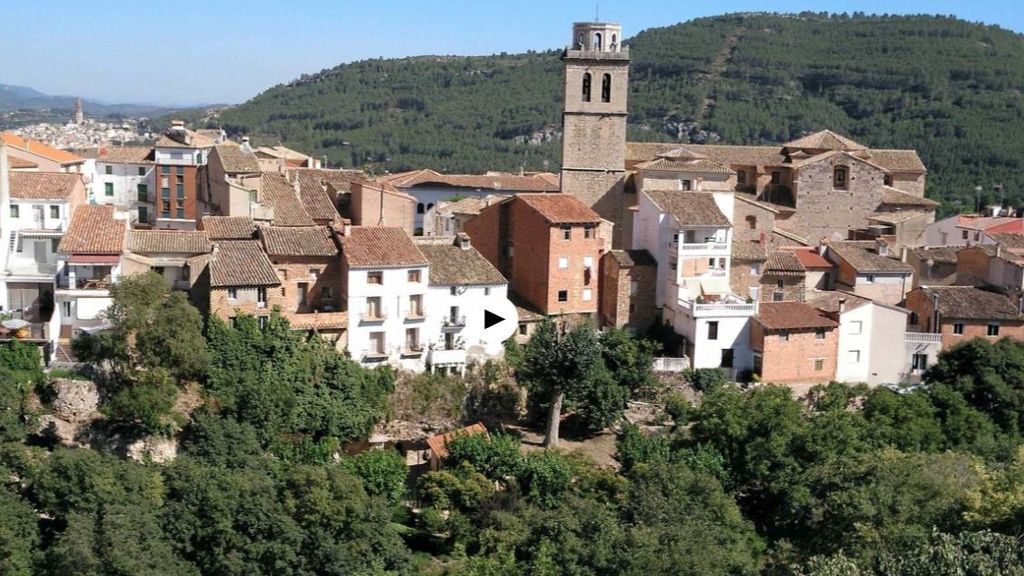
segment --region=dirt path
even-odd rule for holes
[[[716,97],[713,92],[715,87],[720,80],[727,67],[732,56],[733,51],[746,30],[741,26],[735,30],[725,40],[719,51],[712,61],[709,73],[704,76],[703,80],[708,88],[703,104],[694,121],[698,126],[702,126],[707,119],[717,103]]]

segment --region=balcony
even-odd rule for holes
[[[425,347],[421,344],[412,344],[404,347],[401,352],[401,356],[406,358],[421,357],[425,351]]]
[[[446,316],[443,321],[443,328],[448,329],[460,329],[465,327],[466,323],[466,316]]]
[[[941,344],[941,334],[935,333],[906,332],[905,335],[905,342],[913,344]]]
[[[724,242],[699,242],[695,243],[678,243],[678,255],[683,257],[728,256],[730,252],[729,244]]]
[[[59,278],[58,287],[63,289],[104,291],[109,290],[113,283],[110,276],[99,278],[65,277]]]
[[[363,362],[378,362],[387,361],[388,355],[385,351],[376,349],[368,349],[363,351],[362,358]]]
[[[375,311],[371,310],[360,314],[360,318],[361,322],[366,323],[379,323],[384,322],[387,318],[387,314],[382,311]]]
[[[442,366],[449,366],[464,365],[466,362],[466,350],[453,349],[455,350],[431,350],[429,356],[429,362],[433,367]]]
[[[729,295],[720,301],[700,303],[693,300],[681,298],[677,302],[682,309],[690,311],[693,317],[748,317],[758,314],[758,302],[748,302],[734,295]]]
[[[404,316],[405,320],[410,322],[417,321],[421,321],[425,319],[425,317],[422,310],[408,310],[404,312]]]

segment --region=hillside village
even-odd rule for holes
[[[463,369],[502,353],[501,343],[484,335],[483,310],[508,296],[518,309],[517,339],[526,340],[543,319],[619,328],[641,336],[662,323],[682,338],[673,355],[692,368],[725,368],[737,380],[806,385],[835,380],[889,385],[914,382],[942,350],[977,335],[991,338],[1024,336],[1020,280],[1023,220],[1003,206],[935,221],[936,203],[926,197],[927,169],[914,150],[870,149],[826,128],[774,147],[626,142],[629,53],[617,24],[576,24],[573,45],[565,51],[564,164],[560,173],[441,174],[429,168],[374,177],[358,170],[322,169],[319,159],[282,147],[253,147],[246,138],[233,142],[220,130],[193,130],[178,121],[151,147],[107,146],[79,156],[12,133],[3,134],[0,307],[8,318],[4,335],[42,344],[48,359],[71,360],[69,343],[76,335],[104,330],[109,286],[125,276],[152,269],[208,314],[230,321],[241,312],[264,320],[278,308],[296,330],[314,332],[368,366],[388,364],[411,371]]]

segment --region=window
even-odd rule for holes
[[[630,282],[629,291],[629,295],[632,296],[636,296],[638,292],[639,288],[639,282],[634,280]]]
[[[161,198],[166,200],[170,199],[170,191],[169,187],[162,187],[161,192]]]
[[[139,176],[145,176],[146,174],[146,169],[147,168],[139,166],[137,172]]]
[[[486,296],[490,296],[491,294],[491,288],[489,287],[484,287],[484,295]]]
[[[258,307],[265,307],[267,303],[267,292],[266,287],[257,287],[257,303]]]
[[[373,285],[383,285],[383,272],[379,271],[375,271],[373,272],[367,272],[367,283]]]
[[[755,262],[750,265],[750,274],[753,275],[758,275],[760,274],[761,264]]]
[[[824,359],[820,358],[816,358],[813,362],[814,362],[814,370],[817,371],[822,371],[824,367]]]
[[[592,78],[590,73],[584,73],[582,81],[582,102],[591,102],[591,86]]]
[[[780,279],[776,281],[776,287],[779,289],[784,289],[785,285],[785,284],[784,280]]]
[[[138,206],[138,221],[143,222],[148,222],[148,208],[145,206]]]
[[[734,350],[730,348],[731,349],[723,349],[721,352],[721,359],[720,366],[724,368],[732,368],[734,365]]]
[[[309,285],[308,283],[303,282],[297,284],[297,306],[301,308],[307,306],[307,296]]]
[[[779,334],[781,340],[784,341],[789,341],[789,331],[787,330],[781,330]]]
[[[773,171],[771,174],[771,184],[776,185],[781,184],[781,172],[779,171]]]
[[[965,231],[962,231],[962,239],[964,240],[968,240],[969,238],[969,233],[967,230],[963,230]]]
[[[565,241],[571,240],[571,228],[569,227],[562,227],[562,234],[563,240],[567,240]]]
[[[607,73],[603,75],[602,82],[602,91],[601,98],[603,103],[609,103],[611,99],[611,75]]]
[[[50,218],[55,219],[60,219],[60,207],[57,205],[52,205],[48,208],[50,208]]]
[[[104,188],[105,196],[109,197],[114,195],[114,184],[109,182],[104,184]]]
[[[182,166],[177,166],[176,169],[176,174],[179,175],[183,175],[184,173],[184,167]]]
[[[51,243],[50,249],[51,253],[57,253],[59,244],[60,242],[60,238],[52,238],[50,241],[50,245]]]
[[[180,183],[176,185],[176,197],[180,200],[185,198],[184,186]]]
[[[422,299],[422,295],[411,295],[409,298],[410,306],[408,315],[412,317],[419,317],[423,316]]]
[[[912,370],[916,372],[920,372],[926,370],[928,362],[928,358],[927,354],[920,353],[916,353],[912,355]]]
[[[258,322],[258,326],[261,330],[266,328],[268,324],[269,318],[266,316],[258,316],[257,318]]]
[[[528,325],[525,323],[520,323],[518,329],[519,334],[524,336],[528,335]]]
[[[20,207],[16,204],[11,204],[10,207],[10,213],[12,218],[19,218]]]
[[[848,169],[845,167],[836,167],[834,170],[834,188],[841,189],[846,189],[848,184],[847,177],[848,179]]]
[[[381,299],[380,297],[370,297],[366,299],[366,317],[373,319],[382,318]]]
[[[179,207],[176,210],[176,218],[179,219],[183,219],[185,218],[184,209],[185,208]]]
[[[424,214],[425,212],[425,207],[424,203],[421,202],[417,204],[417,213],[420,214]]]
[[[757,229],[757,216],[750,215],[745,218],[749,229]]]
[[[849,353],[849,362],[855,364],[860,362],[860,356],[861,352],[858,350],[850,350]]]
[[[569,265],[568,258],[569,257],[559,257],[558,260],[558,268],[561,269],[567,269]]]
[[[405,347],[407,351],[412,352],[420,351],[421,348],[419,342],[419,328],[407,328],[405,335]]]
[[[315,280],[319,278],[320,273],[320,269],[318,268],[309,268],[308,275],[311,279]]]
[[[383,355],[385,352],[385,332],[372,332],[370,335],[370,341],[369,352],[376,355]]]
[[[784,301],[784,294],[785,293],[776,291],[777,292],[773,292],[772,297],[772,301],[775,302],[780,302]]]
[[[409,270],[407,276],[408,282],[413,283],[421,283],[421,270]]]
[[[594,229],[591,227],[584,227],[584,238],[587,239],[592,239],[593,237]]]
[[[717,340],[719,331],[719,321],[709,321],[707,324],[707,340]]]
[[[558,302],[567,302],[568,300],[568,291],[566,290],[559,290],[557,294],[557,298]]]
[[[825,339],[826,335],[826,330],[823,328],[819,328],[815,330],[815,335],[816,339],[821,340]]]
[[[175,179],[176,184],[181,185],[185,184],[184,183],[184,176],[182,175],[177,175]]]
[[[855,335],[859,335],[862,333],[863,325],[863,321],[852,321],[850,324],[850,334]]]
[[[964,324],[962,323],[954,323],[953,326],[953,334],[956,335],[963,335],[964,331]]]
[[[105,174],[110,175],[113,173],[111,165],[106,165],[105,168]]]
[[[589,256],[585,256],[583,259],[583,266],[586,268],[592,268],[593,266],[593,257]]]
[[[883,180],[883,184],[887,186],[892,186],[893,182],[893,178],[892,175],[884,175]]]
[[[137,200],[140,202],[144,202],[148,201],[148,185],[143,183],[137,184]]]
[[[996,323],[990,323],[987,327],[987,335],[991,337],[995,336],[999,336],[999,330],[1000,326]]]
[[[323,286],[325,287],[321,287],[321,300],[333,300],[333,292],[332,287],[328,286]]]
[[[450,295],[455,296],[457,296],[459,292],[457,286],[451,286],[450,289]]]
[[[71,301],[63,301],[62,306],[63,316],[70,318],[72,313],[71,306]]]
[[[228,300],[232,301],[237,300],[237,288],[229,287],[227,290],[227,296]]]
[[[170,174],[170,166],[165,165],[160,167],[161,174],[165,175]]]
[[[584,288],[582,291],[582,301],[588,302],[592,300],[592,289],[588,288]]]
[[[680,180],[680,189],[683,191],[691,191],[692,189],[692,181],[687,179],[683,179],[685,180]]]
[[[871,274],[865,276],[865,281],[868,283],[873,283],[875,280],[875,275]]]

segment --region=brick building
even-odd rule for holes
[[[417,201],[413,196],[400,191],[389,183],[372,181],[356,181],[349,184],[349,216],[353,224],[359,226],[379,226],[398,227],[404,230],[411,236],[414,231],[414,214]]]
[[[155,193],[155,228],[194,230],[202,214],[198,188],[199,178],[199,167],[205,165],[210,151],[217,143],[216,139],[202,133],[187,129],[182,121],[174,121],[168,131],[157,140],[154,146]]]
[[[286,305],[283,298],[280,279],[258,240],[236,240],[216,242],[208,265],[194,286],[193,299],[199,302],[201,309],[230,323],[240,312],[257,317],[261,325],[266,322],[275,306],[285,309]]]
[[[750,332],[751,346],[754,351],[754,371],[763,382],[781,384],[826,383],[835,378],[837,368],[838,330],[839,323],[811,305],[797,302],[775,302],[762,304],[757,315],[753,320]]]
[[[579,314],[592,315],[598,311],[599,293],[598,265],[605,249],[599,228],[602,222],[598,214],[574,196],[566,194],[519,194],[482,209],[480,215],[466,223],[465,231],[472,239],[473,245],[509,280],[510,289],[542,313],[548,315]]]
[[[1024,317],[1017,306],[1004,295],[968,286],[934,286],[917,288],[907,295],[905,307],[911,311],[911,326],[920,332],[941,334],[942,349],[946,349],[976,337],[984,338],[992,341],[1006,337],[1024,341]]]
[[[657,279],[657,263],[647,250],[611,250],[602,256],[600,264],[601,273],[600,300],[601,322],[605,325],[626,330],[632,334],[643,334],[658,320],[655,287]]]

